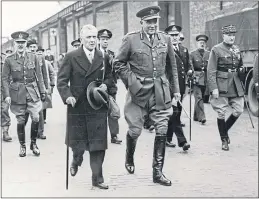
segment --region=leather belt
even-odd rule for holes
[[[224,72],[238,72],[238,69],[233,69],[223,68],[219,68],[216,70]]]
[[[24,83],[31,83],[35,81],[35,78],[28,78],[26,79],[13,79],[13,82]]]

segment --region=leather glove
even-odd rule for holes
[[[11,103],[11,97],[6,97],[5,100],[6,103],[10,105]]]
[[[72,105],[70,106],[74,107],[76,103],[76,99],[73,97],[69,97],[66,99],[66,103]]]
[[[212,92],[212,93],[213,98],[217,98],[216,99],[219,97],[219,93],[218,89],[214,89]]]
[[[46,94],[45,93],[41,93],[41,101],[43,101],[43,103],[46,99]]]

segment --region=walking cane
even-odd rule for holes
[[[69,173],[68,175],[69,171],[68,172],[69,168],[69,133],[68,128],[66,129],[67,133],[67,137],[68,135],[67,139],[67,143],[66,156],[66,190],[68,190],[68,182],[69,178],[68,180]]]
[[[254,128],[254,126],[250,113],[250,107],[249,107],[247,102],[246,99],[245,94],[244,95],[243,97],[248,111],[248,113],[250,120],[251,123],[253,128]],[[243,83],[241,80],[241,84],[244,92],[245,93],[245,88]]]
[[[191,91],[192,93],[191,89],[192,81],[191,83],[192,80],[190,76],[189,79],[190,77],[189,82],[190,96],[190,101],[189,99],[190,105],[190,115],[189,119],[190,123],[190,131],[189,129],[190,135],[190,142],[191,140],[191,107],[192,109],[191,104]]]

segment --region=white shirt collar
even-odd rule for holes
[[[144,32],[146,35],[149,41],[150,41],[150,39],[149,35],[145,30]],[[154,38],[154,34],[152,34],[152,37],[154,40],[153,36]]]
[[[88,59],[90,60],[94,58],[95,49],[94,49],[91,51],[86,48],[85,47],[83,44],[83,49]],[[91,56],[91,57],[90,58],[90,56]]]

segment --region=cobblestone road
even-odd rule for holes
[[[221,150],[221,144],[216,124],[216,115],[209,104],[205,104],[207,120],[207,126],[202,126],[197,123],[192,123],[192,134],[191,147],[189,153],[184,153],[181,148],[167,148],[164,172],[167,177],[172,180],[172,187],[166,187],[154,184],[152,183],[152,159],[154,136],[156,134],[143,130],[138,142],[135,157],[136,170],[134,175],[128,174],[124,168],[125,150],[125,138],[127,127],[123,114],[120,120],[120,132],[119,136],[124,142],[120,145],[109,144],[109,149],[107,150],[104,165],[104,172],[105,182],[110,186],[110,190],[102,190],[92,189],[91,184],[91,172],[89,164],[89,155],[85,152],[83,164],[76,177],[69,177],[69,190],[65,190],[66,147],[64,144],[64,140],[66,109],[61,100],[56,89],[53,95],[53,102],[54,108],[47,111],[47,123],[45,126],[45,133],[48,140],[39,140],[38,143],[41,153],[41,157],[34,157],[28,149],[27,153],[27,157],[23,158],[18,157],[19,147],[16,131],[16,120],[12,114],[12,125],[10,130],[13,140],[11,143],[2,143],[2,197],[256,197],[258,197],[258,120],[254,116],[253,119],[256,129],[252,128],[246,111],[229,132],[231,140],[230,151],[226,152]],[[119,82],[119,88],[118,99],[119,105],[123,108],[126,92],[123,85]],[[189,139],[189,121],[183,112],[182,119],[186,126],[184,129],[186,137]],[[27,148],[29,149],[29,124],[27,125],[26,132]],[[183,104],[188,112],[189,97],[185,97]]]

